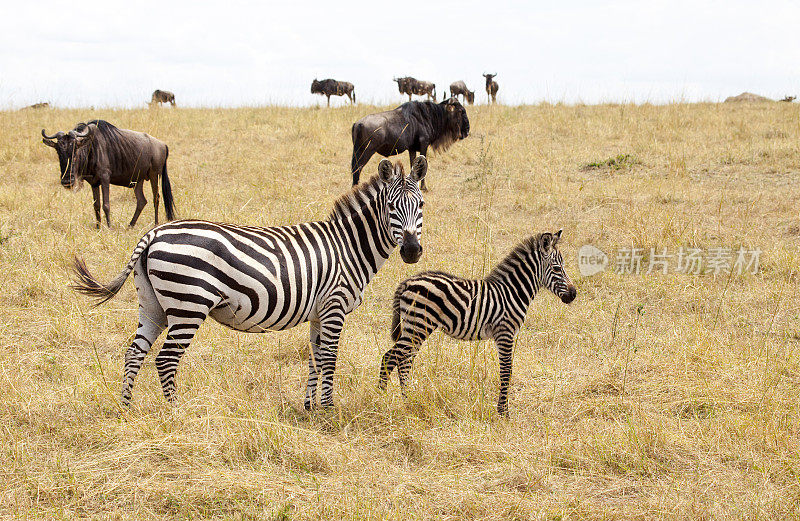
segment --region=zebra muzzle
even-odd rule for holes
[[[403,236],[403,241],[400,250],[402,260],[406,263],[412,264],[418,262],[421,257],[423,249],[419,242],[415,233],[411,233],[406,231]]]
[[[560,296],[562,302],[566,304],[570,304],[576,297],[577,292],[575,286],[569,285],[565,293]]]

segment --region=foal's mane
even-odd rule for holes
[[[537,234],[522,240],[513,249],[504,259],[497,264],[485,278],[485,280],[499,280],[503,274],[508,272],[509,268],[512,268],[515,262],[523,259],[530,251],[536,251],[540,250],[539,241],[541,234]]]

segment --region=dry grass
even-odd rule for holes
[[[505,519],[800,518],[800,330],[798,284],[800,129],[795,105],[676,104],[665,106],[591,106],[470,107],[473,135],[430,163],[422,262],[408,267],[395,255],[367,289],[365,303],[348,318],[340,347],[334,410],[308,415],[302,410],[308,327],[264,335],[239,334],[208,321],[187,353],[178,374],[179,404],[171,409],[162,398],[150,355],[136,383],[133,410],[121,413],[118,404],[123,354],[136,326],[136,294],[130,281],[116,300],[96,310],[67,288],[66,268],[74,252],[85,255],[91,268],[105,280],[118,273],[153,217],[149,206],[134,231],[123,228],[133,211],[133,191],[112,188],[114,229],[94,231],[89,189],[74,194],[59,188],[55,153],[40,143],[39,129],[65,130],[80,120],[101,116],[125,128],[144,129],[170,145],[170,172],[180,216],[264,225],[292,223],[326,216],[334,199],[349,188],[350,123],[377,107],[358,106],[327,110],[278,108],[225,110],[49,111],[2,112],[0,216],[0,513],[5,518],[228,519]],[[434,334],[415,361],[414,390],[403,401],[395,379],[385,395],[376,390],[378,362],[388,344],[389,302],[397,282],[420,269],[436,268],[479,277],[526,233],[565,228],[564,254],[578,288],[578,299],[568,307],[548,293],[536,299],[518,341],[508,421],[494,413],[498,382],[496,352],[491,343],[460,343]],[[576,249],[587,242],[609,250],[619,246],[743,246],[763,249],[761,273],[739,277],[604,274],[581,279],[576,268]],[[612,169],[600,163],[626,154],[637,160]]]

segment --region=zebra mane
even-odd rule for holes
[[[378,174],[374,174],[369,180],[354,187],[335,201],[332,211],[328,219],[332,221],[346,218],[362,209],[366,204],[375,199],[375,198],[385,183]]]
[[[502,261],[497,264],[485,278],[486,281],[496,281],[502,278],[503,274],[514,270],[517,263],[523,260],[528,253],[532,251],[538,251],[540,247],[540,243],[539,239],[542,234],[537,234],[523,240],[513,248],[513,249]]]

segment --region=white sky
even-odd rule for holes
[[[775,98],[800,93],[800,1],[649,1],[645,0],[508,2],[490,0],[450,2],[363,2],[283,0],[279,2],[125,1],[64,0],[59,2],[0,0],[0,108],[12,108],[47,100],[58,106],[144,106],[155,87],[175,92],[179,106],[230,106],[276,104],[310,105],[324,103],[324,98],[309,93],[311,79],[330,77],[355,83],[358,100],[393,104],[403,100],[391,78],[407,75],[435,82],[439,93],[454,80],[464,79],[481,103],[486,101],[481,72],[498,72],[499,98],[503,103],[635,101],[648,102],[720,100],[746,90]]]

